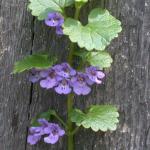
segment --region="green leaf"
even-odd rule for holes
[[[113,106],[109,105],[94,105],[90,107],[87,113],[84,113],[80,110],[76,109],[72,111],[70,118],[71,116],[71,121],[76,123],[77,126],[83,126],[85,128],[90,128],[95,131],[97,132],[99,130],[104,131],[104,132],[108,130],[112,130],[112,131],[116,130],[117,126],[118,121],[119,123],[118,116],[119,118],[119,113],[117,112],[117,108]]]
[[[101,69],[107,68],[111,67],[111,65],[113,61],[113,59],[112,59],[110,54],[108,52],[104,51],[97,51],[93,52],[95,51],[89,51],[91,52],[83,50],[82,50],[78,50],[74,52],[74,55],[79,57],[81,58],[83,62],[87,63],[87,61],[90,65],[99,67]]]
[[[113,61],[113,60],[108,52],[102,51],[98,52],[91,52],[89,56],[88,54],[87,60],[92,66],[96,66],[102,69],[104,68],[108,68],[112,66],[111,65]]]
[[[84,60],[85,59],[86,60],[90,54],[90,52],[89,51],[82,50],[78,50],[74,51],[74,54],[72,55],[77,56],[83,59]]]
[[[74,0],[30,0],[30,3],[28,7],[32,12],[33,17],[34,16],[37,16],[39,20],[42,20],[46,18],[48,12],[52,12],[56,11],[62,13],[64,8],[74,3]]]
[[[44,54],[33,54],[35,55],[31,55],[24,58],[23,60],[16,62],[14,68],[13,73],[20,73],[24,71],[29,70],[33,68],[40,69],[46,69],[50,67],[56,62],[56,58],[52,58],[50,59],[48,55]]]
[[[49,111],[38,114],[35,118],[34,117],[31,121],[31,125],[34,126],[39,126],[38,119],[45,119],[49,121],[50,121],[51,117],[55,115],[57,113],[53,110],[47,110]]]
[[[115,18],[106,10],[100,9],[101,8],[97,8],[93,10],[92,11],[89,16],[88,21],[89,23],[85,26],[82,25],[81,22],[78,21],[70,18],[66,19],[66,20],[63,27],[64,27],[64,34],[69,36],[70,40],[73,42],[78,44],[80,48],[85,48],[90,51],[94,49],[99,50],[104,50],[106,46],[107,46],[110,44],[111,40],[118,36],[118,33],[121,32],[122,28],[121,27],[121,22]]]

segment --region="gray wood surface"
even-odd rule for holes
[[[84,97],[75,97],[75,106],[82,109],[92,104],[101,104],[108,103],[116,105],[119,109],[120,115],[120,122],[117,131],[113,132],[101,133],[103,132],[94,133],[91,131],[80,130],[75,138],[76,144],[75,143],[76,150],[150,150],[150,63],[149,59],[150,55],[150,0],[91,0],[90,4],[84,7],[82,11],[81,20],[86,21],[87,12],[88,12],[95,7],[105,7],[111,11],[113,15],[122,21],[123,30],[118,39],[114,40],[108,49],[111,52],[114,59],[114,63],[112,67],[107,73],[107,77],[104,85],[100,86],[94,87],[91,95]],[[28,132],[28,128],[31,118],[40,112],[45,111],[49,108],[54,108],[59,111],[64,118],[66,114],[66,97],[57,95],[51,91],[47,91],[43,90],[37,85],[32,86],[27,79],[28,74],[15,75],[11,75],[12,69],[14,62],[31,53],[35,53],[41,50],[48,50],[50,53],[55,54],[59,57],[60,61],[65,61],[68,48],[68,40],[65,38],[60,38],[56,36],[52,30],[45,26],[43,22],[40,22],[30,15],[26,8],[28,0],[0,0],[0,150],[66,150],[66,138],[61,139],[58,145],[51,146],[41,143],[32,147],[26,143],[26,139]]]

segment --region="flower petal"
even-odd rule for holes
[[[35,83],[39,81],[40,80],[40,76],[38,75],[32,75],[30,76],[29,77],[29,81],[33,83]]]
[[[55,88],[55,91],[59,94],[69,94],[71,91],[71,87],[70,89],[69,85],[62,86],[64,85],[60,84],[59,86]]]
[[[50,144],[54,144],[59,140],[59,136],[58,135],[54,135],[50,134],[49,136],[44,138],[44,142]]]
[[[49,71],[48,70],[44,70],[40,72],[40,76],[43,78],[44,78],[48,77],[49,73]]]
[[[55,85],[56,87],[57,81],[56,83],[56,79],[52,79],[48,77],[47,79],[43,80],[40,81],[40,86],[43,88],[49,89],[54,87]]]
[[[31,145],[35,145],[41,138],[41,136],[29,135],[27,139],[27,142]]]
[[[105,76],[105,74],[101,71],[97,71],[97,74],[98,78],[103,79]]]
[[[41,118],[39,120],[38,118],[38,123],[43,126],[48,126],[49,124],[49,123],[46,119],[42,118]]]
[[[65,135],[65,131],[61,129],[59,129],[59,136],[61,136]]]
[[[74,89],[74,92],[78,95],[87,95],[91,92],[91,88],[87,86],[80,87],[78,86],[74,86],[73,91]]]

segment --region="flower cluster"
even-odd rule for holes
[[[31,82],[35,83],[39,81],[41,87],[46,89],[50,89],[54,88],[57,93],[60,94],[68,94],[72,92],[72,90],[75,94],[80,95],[86,95],[90,93],[91,91],[91,87],[89,87],[95,83],[98,84],[102,84],[102,80],[105,76],[105,74],[96,67],[91,66],[87,68],[85,73],[79,72],[78,72],[72,68],[70,66],[68,63],[63,63],[54,66],[48,69],[44,70],[32,70],[31,75],[29,79]]]
[[[48,13],[48,15],[46,19],[45,20],[45,24],[48,26],[56,28],[56,34],[61,35],[63,34],[63,31],[62,26],[64,22],[64,18],[63,17],[60,13],[56,12],[50,12],[52,13]]]
[[[31,127],[29,130],[30,134],[28,135],[27,142],[32,145],[34,145],[38,143],[41,139],[42,137],[44,138],[44,142],[50,144],[55,144],[59,139],[59,137],[63,136],[65,133],[65,131],[60,128],[58,124],[53,123],[49,123],[47,120],[43,119],[38,119],[38,123],[41,125],[38,127]]]

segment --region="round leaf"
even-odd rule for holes
[[[39,20],[42,20],[46,18],[48,12],[59,11],[57,12],[62,12],[64,7],[66,7],[74,3],[74,0],[30,0],[30,3],[28,7],[32,12],[33,17],[34,16],[37,16]]]
[[[91,106],[88,112],[89,113],[84,113],[81,111],[77,109],[73,110],[72,114],[71,115],[71,120],[77,124],[77,126],[81,126],[81,125],[85,128],[90,128],[94,131],[96,131],[100,130],[106,132],[104,131],[111,130],[116,130],[117,126],[118,121],[119,123],[118,116],[119,118],[119,113],[117,112],[117,108],[113,106],[109,105],[95,105]]]
[[[89,16],[88,21],[89,19],[89,23],[85,26],[82,25],[81,22],[78,21],[74,19],[69,18],[65,21],[64,26],[64,34],[69,36],[70,40],[73,42],[78,43],[78,44],[81,48],[85,48],[90,51],[94,49],[98,50],[102,50],[105,49],[106,46],[110,44],[111,40],[118,36],[118,33],[121,32],[122,28],[121,27],[121,22],[115,18],[106,10],[100,9],[101,8],[97,8],[93,10],[92,11]]]
[[[109,68],[111,65],[113,61],[113,60],[110,55],[110,54],[104,51],[99,51],[101,52],[91,52],[87,59],[87,60],[92,66],[96,66],[102,69],[105,68]]]

